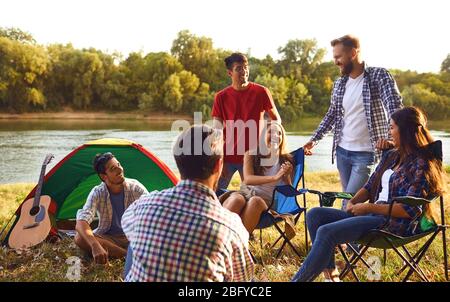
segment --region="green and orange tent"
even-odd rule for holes
[[[74,150],[66,156],[49,171],[45,176],[41,195],[49,195],[52,199],[52,214],[57,226],[59,222],[74,220],[78,209],[82,208],[91,189],[96,185],[100,184],[101,180],[93,169],[92,162],[97,153],[112,152],[120,162],[124,169],[125,177],[136,179],[144,185],[149,192],[155,190],[160,190],[171,187],[178,183],[178,177],[171,171],[169,167],[156,156],[141,145],[129,140],[104,138],[98,140],[87,142]],[[20,205],[7,227],[9,232],[17,221],[20,214]],[[27,196],[24,200],[34,197],[36,186]],[[3,243],[7,241],[8,233],[4,238]]]

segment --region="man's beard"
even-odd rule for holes
[[[352,71],[354,67],[353,62],[349,62],[348,64],[344,65],[344,67],[341,71],[341,76],[345,76],[350,74]]]

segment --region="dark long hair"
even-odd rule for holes
[[[444,192],[443,169],[441,160],[437,158],[427,146],[434,141],[433,137],[427,127],[427,119],[424,113],[419,109],[415,107],[406,107],[396,111],[392,114],[391,118],[398,127],[400,139],[398,149],[390,154],[390,158],[387,159],[385,165],[381,168],[379,173],[376,177],[372,188],[379,187],[382,175],[387,168],[389,164],[393,160],[399,161],[400,166],[404,163],[411,154],[421,158],[426,161],[428,168],[424,171],[425,177],[429,186],[429,195],[439,195]],[[371,199],[372,202],[377,193],[372,190]],[[427,207],[425,207],[426,212],[431,210]]]
[[[294,167],[294,161],[292,155],[287,151],[287,147],[286,138],[284,127],[280,124],[275,122],[268,122],[267,129],[274,125],[278,126],[281,130],[281,142],[279,146],[278,153],[279,161],[280,165],[286,162],[290,162]],[[255,175],[264,175],[265,167],[261,165],[261,160],[270,156],[271,155],[262,155],[259,146],[255,155],[251,157],[252,161],[252,165],[254,170]],[[264,140],[265,142],[265,137]]]
[[[427,162],[429,168],[425,172],[425,176],[430,188],[430,193],[435,195],[442,194],[444,190],[443,181],[443,168],[441,160],[437,159],[430,149],[425,147],[435,141],[427,127],[427,119],[424,113],[419,109],[415,107],[406,107],[397,111],[391,116],[392,120],[396,123],[399,129],[400,137],[400,145],[399,147],[400,161],[403,161],[405,157],[411,154],[416,154]]]

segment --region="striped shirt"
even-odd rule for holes
[[[93,232],[97,234],[104,234],[108,232],[111,226],[113,211],[109,191],[106,184],[103,182],[92,189],[83,208],[78,210],[76,218],[78,220],[84,220],[90,224],[94,219],[97,213],[99,220],[98,227]],[[126,178],[124,182],[124,203],[125,209],[127,208],[144,193],[148,193],[147,189],[138,181],[134,179],[130,179]]]
[[[183,180],[175,187],[161,191],[155,191],[143,196],[126,210],[122,219],[122,225],[133,252],[132,267],[124,280],[128,281],[250,281],[253,276],[253,263],[248,247],[249,236],[238,215],[222,207],[213,191],[202,184],[191,180]]]
[[[389,120],[392,113],[403,106],[401,96],[395,81],[391,74],[385,68],[369,67],[365,64],[364,69],[363,98],[364,109],[370,137],[371,144],[374,150],[378,140],[382,138],[386,139],[389,135]],[[334,163],[334,159],[336,155],[336,148],[340,140],[342,132],[344,112],[343,105],[343,100],[346,86],[349,76],[347,75],[336,80],[333,87],[330,106],[325,116],[310,141],[319,141],[330,131],[334,129],[334,135],[332,149],[332,163]],[[381,158],[381,151],[375,150],[376,162]]]

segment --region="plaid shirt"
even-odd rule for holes
[[[133,252],[132,266],[125,280],[130,281],[250,281],[253,276],[254,267],[248,247],[249,236],[238,215],[222,207],[213,191],[202,184],[191,180],[183,180],[177,186],[160,192],[154,191],[147,195],[143,196],[126,210],[122,219],[122,225]]]
[[[103,181],[101,184],[93,188],[90,193],[85,204],[82,209],[78,210],[76,219],[87,221],[90,225],[97,213],[99,220],[98,228],[94,230],[94,233],[101,234],[108,232],[111,226],[112,218],[112,208],[109,191],[106,184]],[[134,179],[130,179],[126,178],[124,184],[124,201],[125,209],[143,194],[148,192],[146,188],[138,181]]]
[[[396,171],[394,171],[389,180],[389,196],[387,201],[377,201],[376,204],[390,204],[395,197],[406,196],[410,196],[423,198],[427,197],[429,190],[429,185],[425,177],[425,172],[428,168],[427,162],[421,158],[414,155],[411,155],[406,158],[405,163],[400,166]],[[419,206],[410,206],[405,204],[401,204],[404,209],[412,219],[398,218],[392,217],[390,223],[387,227],[388,231],[398,235],[411,235],[410,224],[422,214],[422,208]],[[399,157],[395,150],[391,150],[384,153],[380,163],[377,167],[375,171],[364,186],[365,189],[371,192],[371,187],[374,180],[378,173],[384,173],[380,169],[387,160],[391,160],[386,169],[392,169],[398,161]],[[377,193],[377,198],[381,190],[381,186]],[[394,156],[389,159],[390,155]]]
[[[362,93],[366,119],[370,136],[370,140],[373,148],[375,150],[376,142],[381,138],[387,138],[389,135],[389,120],[392,113],[396,110],[402,107],[402,100],[398,89],[395,80],[385,68],[369,67],[365,63],[364,72],[364,80]],[[330,107],[328,111],[310,141],[320,141],[330,130],[334,128],[334,136],[332,150],[332,162],[333,164],[336,153],[336,148],[340,140],[343,124],[344,109],[343,108],[343,99],[345,92],[346,84],[349,76],[343,76],[336,80],[333,87]],[[379,151],[375,152],[377,162],[382,154]],[[384,108],[387,112],[387,118],[386,116]]]

